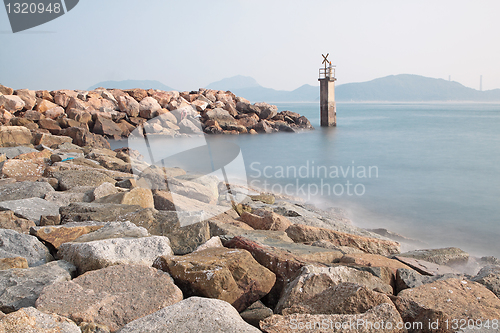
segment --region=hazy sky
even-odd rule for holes
[[[160,0],[81,0],[73,10],[56,20],[23,32],[12,34],[5,9],[0,7],[0,83],[15,88],[46,89],[83,89],[105,80],[143,79],[156,80],[180,90],[193,90],[224,78],[240,74],[254,77],[261,85],[277,89],[292,90],[306,83],[316,85],[322,54],[329,52],[331,61],[337,65],[338,84],[363,81],[393,74],[407,73],[454,80],[473,88],[479,89],[479,76],[483,74],[483,90],[500,88],[500,18],[500,0],[311,0],[307,1],[279,0],[178,1]]]

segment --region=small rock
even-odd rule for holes
[[[39,311],[32,307],[27,307],[18,310],[18,311],[11,313],[0,319],[0,332],[8,332],[29,333],[33,332],[46,333],[81,333],[80,328],[72,321],[64,317],[53,314],[47,314]]]
[[[171,277],[162,271],[150,267],[139,265],[117,265],[86,273],[70,281],[55,283],[45,288],[36,302],[37,309],[47,313],[54,313],[71,319],[78,323],[86,322],[104,325],[114,332],[131,321],[148,315],[182,300],[182,293],[179,288],[175,286]]]
[[[136,320],[123,327],[116,333],[132,333],[144,331],[151,332],[171,332],[182,333],[205,332],[220,332],[259,333],[261,331],[245,322],[234,308],[228,303],[222,300],[194,297],[190,297],[176,304],[166,307],[161,310],[150,315]]]
[[[251,226],[252,228],[260,230],[265,230],[284,231],[293,224],[285,217],[271,211],[263,210],[254,210],[250,213],[243,211],[241,215],[241,220]]]
[[[49,251],[36,237],[15,232],[17,231],[6,229],[0,229],[0,258],[7,258],[22,257],[26,259],[30,267],[42,265],[54,259],[49,252]]]
[[[173,254],[168,237],[158,236],[150,236],[152,237],[132,238],[117,238],[93,241],[82,243],[65,243],[60,246],[58,256],[65,260],[71,262],[77,266],[79,273],[95,270],[113,265],[128,264],[139,264],[148,266],[152,265],[154,260],[159,256],[171,256]]]
[[[212,237],[207,241],[201,245],[196,248],[193,252],[196,252],[211,248],[222,248],[223,246],[223,245],[219,237],[217,236],[213,236],[215,237]]]
[[[12,312],[24,307],[35,306],[35,302],[44,288],[45,287],[54,283],[71,280],[77,269],[70,263],[63,261],[54,261],[40,266],[29,268],[17,268],[0,271],[0,290],[4,291],[0,294],[0,310],[6,313]]]
[[[240,313],[242,319],[251,325],[255,327],[259,328],[260,321],[265,319],[273,315],[273,311],[269,308],[264,305],[261,301],[257,301],[248,307],[247,309]]]

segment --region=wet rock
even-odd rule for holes
[[[265,230],[284,231],[293,224],[285,217],[277,214],[271,211],[263,210],[253,210],[252,213],[244,212],[241,215],[241,220],[251,226],[252,228],[260,230]]]
[[[30,332],[51,333],[81,333],[80,328],[72,321],[64,317],[53,314],[42,313],[33,307],[25,307],[0,319],[0,332],[13,332],[26,333]]]
[[[226,301],[235,307],[238,311],[242,311],[250,305],[264,296],[270,291],[275,282],[275,275],[270,271],[256,262],[248,252],[243,250],[234,250],[223,248],[212,248],[181,256],[163,256],[156,259],[153,266],[170,273],[178,285],[187,296],[201,296],[220,299]]]
[[[22,257],[15,257],[11,258],[1,258],[0,261],[0,270],[5,270],[13,268],[27,268],[29,267],[26,258]]]
[[[465,252],[458,248],[451,247],[447,248],[437,249],[421,250],[417,250],[400,254],[397,256],[403,257],[407,257],[426,261],[440,265],[462,265],[467,263],[469,258],[469,254]]]
[[[28,234],[31,227],[37,226],[33,221],[15,216],[13,211],[7,210],[9,211],[0,211],[0,228],[13,230],[19,233]]]
[[[384,282],[380,279],[367,272],[344,266],[328,267],[317,267],[309,265],[302,268],[298,276],[288,283],[276,307],[276,312],[280,313],[285,309],[297,304],[302,304],[315,297],[324,291],[341,283],[345,282],[354,283],[365,287],[369,289],[388,293],[392,293],[392,287]]]
[[[86,273],[70,281],[55,283],[45,288],[36,302],[37,309],[47,313],[54,313],[72,319],[78,324],[83,322],[100,324],[108,327],[111,331],[115,331],[126,324],[134,320],[148,315],[182,300],[182,293],[174,284],[172,278],[167,274],[151,267],[139,265],[117,265]]]
[[[23,182],[18,182],[11,184],[0,186],[0,201],[14,200],[31,198],[34,197],[43,198],[49,193],[54,192],[53,187],[49,184],[45,182],[37,182],[25,181]]]
[[[396,327],[402,322],[401,317],[394,306],[386,303],[384,303],[373,308],[362,314],[349,315],[341,314],[319,315],[301,314],[297,313],[284,316],[278,315],[274,315],[265,319],[260,325],[263,332],[270,333],[301,332],[300,333],[318,332],[369,333],[384,332],[389,333],[404,332],[404,330]],[[389,326],[382,326],[386,329],[381,329],[381,324],[389,322],[393,324]],[[323,322],[325,330],[320,330]],[[378,323],[377,327],[368,323]],[[358,322],[361,325],[357,326]]]
[[[246,323],[229,303],[221,300],[196,297],[191,297],[171,306],[166,307],[159,311],[150,315],[136,320],[123,327],[117,333],[134,333],[139,331],[189,333],[196,332],[227,332],[250,333],[257,333],[261,331]]]
[[[69,170],[65,171],[52,172],[51,176],[55,178],[59,181],[59,186],[62,191],[69,190],[75,187],[80,186],[91,186],[96,187],[106,182],[114,184],[116,181],[105,174],[97,170],[96,171],[84,170]]]
[[[40,266],[29,268],[17,268],[0,271],[0,290],[3,290],[0,296],[0,310],[6,313],[12,312],[24,307],[35,306],[35,302],[44,288],[45,287],[54,283],[71,280],[77,269],[71,264],[64,261],[54,261]]]
[[[87,223],[75,223],[59,226],[51,226],[31,227],[30,234],[45,242],[51,244],[57,250],[63,243],[70,242],[74,240],[83,235],[99,229],[103,227],[103,224]]]
[[[349,234],[329,229],[313,227],[304,225],[295,224],[286,229],[287,235],[296,242],[314,242],[320,240],[326,240],[338,246],[348,246],[357,248],[367,253],[385,255],[399,253],[400,245],[396,242]]]
[[[478,282],[486,287],[499,297],[500,297],[500,265],[489,265],[482,268],[475,277],[472,278],[472,281]]]
[[[39,198],[30,198],[28,199],[24,199],[5,201],[0,202],[0,210],[10,210],[14,212],[17,216],[33,221],[37,226],[40,222],[40,217],[43,215],[57,215],[59,212],[60,204],[52,202]]]
[[[161,236],[150,236],[152,237],[132,238],[117,238],[93,241],[82,243],[64,243],[59,248],[58,256],[63,259],[76,265],[80,273],[95,270],[113,265],[128,264],[138,264],[151,266],[154,260],[159,256],[168,256],[173,255],[168,238]]]

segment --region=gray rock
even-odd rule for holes
[[[24,181],[22,182],[18,182],[11,184],[4,185],[0,187],[0,201],[16,200],[36,197],[40,198],[44,198],[49,193],[55,192],[54,188],[47,182],[38,182]]]
[[[118,193],[119,191],[115,186],[115,185],[111,183],[106,182],[104,183],[103,183],[97,187],[95,189],[92,193],[93,197],[92,201],[113,194]]]
[[[159,256],[166,256],[173,255],[168,237],[158,236],[150,236],[152,237],[132,238],[133,239],[118,238],[101,240],[83,243],[65,243],[60,246],[58,254],[61,258],[76,265],[80,273],[120,264],[139,264],[148,266],[152,265],[154,260]]]
[[[53,172],[52,176],[59,181],[59,186],[61,190],[68,190],[74,187],[79,186],[98,186],[105,182],[115,184],[115,180],[104,173],[97,170],[66,170],[64,171]]]
[[[59,214],[60,203],[50,202],[40,198],[30,198],[28,199],[24,199],[4,201],[0,202],[0,210],[12,210],[16,215],[26,219],[34,221],[36,225],[39,225],[40,217],[43,215],[48,216],[53,216]]]
[[[24,307],[35,306],[35,302],[45,286],[58,282],[69,281],[76,272],[75,266],[65,261],[55,261],[36,267],[22,269],[18,268],[0,271],[0,299],[0,310],[6,313],[12,312]]]
[[[98,203],[73,203],[66,207],[61,207],[60,211],[61,217],[61,223],[64,224],[70,222],[93,221],[109,222],[118,220],[121,221],[120,217],[127,215],[127,214],[136,212],[142,209],[140,206],[136,205],[112,204]]]
[[[190,225],[185,226],[180,228],[176,228],[169,232],[165,234],[170,240],[171,247],[173,252],[177,255],[181,255],[193,252],[196,248],[207,241],[211,238],[209,225],[207,221],[203,222],[200,222]]]
[[[97,230],[81,236],[72,241],[76,243],[88,242],[107,239],[120,238],[135,238],[146,237],[150,236],[148,232],[145,228],[136,226],[136,225],[130,222],[126,221],[127,222],[111,222],[105,223],[103,227]],[[68,224],[64,225],[67,226]]]
[[[415,288],[425,284],[431,283],[440,280],[445,280],[451,278],[467,279],[467,277],[463,275],[455,274],[450,273],[446,274],[430,276],[426,275],[422,275],[416,271],[411,269],[399,268],[396,274],[396,289],[398,294],[402,290],[410,288]]]
[[[76,192],[65,191],[59,192],[54,192],[56,191],[49,193],[43,198],[46,200],[52,202],[56,202],[62,206],[67,206],[72,203],[75,202],[86,202],[88,201],[86,193]]]
[[[467,263],[469,258],[469,254],[465,252],[458,248],[450,247],[451,248],[433,249],[417,250],[404,253],[398,255],[398,256],[407,257],[426,261],[440,265],[463,265]]]
[[[54,333],[81,333],[80,329],[76,324],[76,323],[66,318],[53,314],[47,314],[39,311],[32,307],[27,307],[12,313],[0,320],[0,332],[10,332],[29,333],[33,332]]]
[[[173,283],[173,279],[168,274],[154,268],[140,265],[116,265],[95,271],[88,272],[72,280],[53,284],[44,288],[36,303],[37,309],[47,313],[55,313],[79,322],[95,323],[106,326],[110,331],[114,332],[129,322],[153,313],[158,310],[173,304],[182,300],[182,291]]]
[[[482,268],[474,278],[471,280],[482,284],[494,293],[498,297],[500,297],[500,265],[490,265]]]
[[[39,152],[37,150],[29,147],[23,146],[18,146],[14,147],[10,147],[0,148],[0,155],[5,154],[8,159],[11,159],[16,157],[22,154],[37,152]]]
[[[136,320],[121,328],[117,333],[134,333],[138,332],[159,333],[169,332],[184,333],[209,332],[218,332],[231,333],[235,332],[242,333],[259,333],[261,331],[245,322],[234,308],[228,303],[222,300],[194,297],[189,298],[156,312],[150,315]]]
[[[30,267],[42,265],[52,260],[53,259],[47,247],[40,242],[36,237],[16,232],[17,231],[6,229],[0,229],[0,258],[5,258],[22,257],[26,259]]]
[[[246,322],[255,327],[259,328],[260,321],[264,319],[273,315],[273,311],[269,308],[264,305],[261,301],[257,301],[247,308],[247,309],[240,313],[240,315]]]

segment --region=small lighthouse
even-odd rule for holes
[[[336,114],[335,91],[335,66],[332,65],[331,61],[328,61],[329,52],[327,55],[323,55],[323,60],[324,68],[319,69],[320,93],[320,110],[321,126],[325,127],[329,127],[336,126]]]

